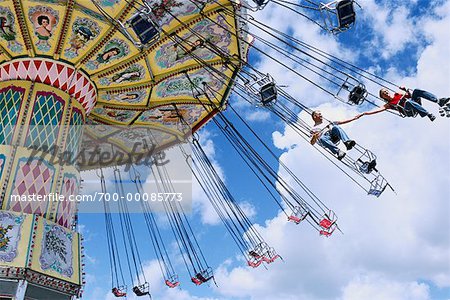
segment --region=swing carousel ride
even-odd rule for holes
[[[250,126],[228,100],[231,94],[261,109],[266,109],[285,122],[309,144],[311,124],[298,116],[300,111],[313,112],[301,100],[289,95],[271,76],[256,69],[247,58],[249,49],[281,66],[334,100],[353,105],[381,105],[384,101],[366,89],[366,84],[396,90],[397,85],[259,21],[252,14],[274,4],[308,19],[329,34],[341,34],[354,26],[359,5],[353,0],[333,1],[325,4],[315,1],[254,0],[247,2],[230,0],[1,0],[0,5],[0,209],[0,295],[6,299],[69,299],[81,297],[84,282],[82,240],[77,227],[77,203],[69,198],[80,194],[82,172],[95,171],[99,176],[101,191],[108,193],[103,169],[110,168],[114,173],[115,193],[124,194],[120,157],[127,156],[132,164],[130,171],[137,193],[144,193],[145,180],[133,164],[151,148],[153,156],[147,168],[158,184],[158,191],[173,192],[174,188],[164,164],[157,163],[165,149],[180,147],[180,153],[250,267],[269,264],[281,257],[263,239],[237,202],[204,150],[196,132],[207,123],[218,130],[250,169],[268,195],[286,215],[289,222],[308,224],[326,238],[338,230],[337,217],[275,154],[257,131]],[[114,216],[106,202],[104,208],[108,252],[111,266],[112,292],[115,297],[127,297],[127,282],[136,296],[150,296],[150,287],[144,275],[139,249],[143,247],[134,234],[133,222],[126,201],[119,201],[119,214]],[[163,201],[164,213],[192,282],[197,286],[215,279],[207,262],[181,203]],[[377,168],[376,155],[357,143],[353,151],[339,161],[325,148],[313,145],[321,154],[370,195],[379,196],[390,185]],[[168,237],[160,232],[159,218],[147,202],[142,201],[142,212],[155,255],[159,262],[167,288],[176,288],[180,283],[173,259],[166,249]],[[80,152],[94,152],[95,160],[80,159]],[[68,153],[77,159],[64,161],[53,159]],[[289,178],[280,178],[273,162],[283,169]],[[103,152],[112,157],[105,163],[98,159]],[[449,116],[450,107],[443,106],[440,113]],[[190,153],[179,144],[190,141]],[[283,60],[267,54],[267,48]],[[224,114],[225,110],[234,116],[232,121]],[[392,111],[402,117],[402,109]],[[38,197],[41,201],[24,201]]]

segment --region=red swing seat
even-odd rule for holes
[[[319,224],[322,229],[319,232],[319,234],[327,237],[331,236],[334,231],[337,227],[337,218],[334,212],[330,210],[328,214],[324,214],[321,221],[320,220]]]
[[[270,248],[267,243],[263,242],[260,242],[254,249],[249,251],[249,256],[250,256],[247,262],[248,265],[254,268],[258,267],[263,262],[267,262],[265,263],[269,264],[273,262],[278,258],[280,258],[280,257],[271,246]]]
[[[197,286],[207,282],[213,278],[212,268],[208,268],[198,273],[193,277],[191,279],[192,282],[197,285]]]
[[[180,282],[178,280],[178,276],[176,275],[174,275],[169,278],[165,280],[165,284],[170,288],[174,288],[178,286],[179,286]]]
[[[309,213],[307,210],[300,206],[295,206],[293,209],[292,214],[288,217],[288,221],[291,221],[295,223],[296,224],[298,224],[306,218],[309,214]]]
[[[113,289],[112,287],[112,292],[115,297],[125,297],[127,296],[126,289],[125,287],[114,287]]]

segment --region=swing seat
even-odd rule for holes
[[[254,0],[255,3],[259,6],[260,6],[264,5],[267,1],[268,0]]]
[[[281,256],[277,254],[273,255],[275,256],[269,257],[263,257],[262,260],[268,264],[273,263],[277,258],[281,258]]]
[[[330,210],[328,214],[324,214],[321,221],[320,220],[319,224],[322,229],[319,232],[319,234],[327,237],[331,236],[331,235],[337,227],[336,222],[337,222],[337,218],[334,212]]]
[[[368,195],[372,195],[378,197],[383,193],[387,186],[390,186],[386,179],[383,176],[379,175],[376,177],[375,177],[371,183],[370,190],[369,188]]]
[[[321,220],[319,224],[322,228],[326,229],[330,229],[331,227],[331,226],[335,223],[327,218],[325,218]]]
[[[135,295],[139,297],[140,296],[144,296],[149,294],[149,285],[147,282],[141,285],[138,285],[133,287],[132,290],[135,294]]]
[[[351,104],[355,105],[359,105],[363,103],[366,98],[368,94],[368,93],[364,85],[361,84],[356,86],[350,91],[348,98],[348,102]]]
[[[196,277],[192,277],[191,280],[194,284],[198,286],[202,284],[203,282],[197,278]]]
[[[253,250],[251,250],[250,252],[249,250],[249,255],[257,259],[259,259],[261,257],[258,253]]]
[[[145,45],[159,36],[159,32],[158,30],[148,16],[144,13],[140,13],[132,17],[128,22],[138,38],[143,45]]]
[[[359,167],[359,171],[363,173],[368,174],[372,173],[374,171],[379,171],[376,169],[376,165],[377,165],[375,158],[374,160],[368,161],[364,161],[358,160],[361,164]]]
[[[116,297],[126,297],[127,295],[126,291],[125,293],[125,288],[123,287],[114,287],[112,290],[113,295]]]
[[[207,282],[213,278],[212,269],[210,268],[208,268],[196,274],[195,277],[192,277],[191,280],[194,284],[199,285],[200,285]]]
[[[256,10],[257,9],[263,9],[267,3],[270,1],[266,0],[253,0],[253,1],[257,6]]]
[[[345,29],[349,27],[354,23],[356,19],[356,15],[353,4],[354,0],[340,0],[336,5],[336,10],[338,18],[339,29]]]
[[[288,217],[288,221],[291,221],[295,223],[296,224],[298,224],[306,218],[309,214],[309,213],[307,210],[300,206],[295,206],[293,209],[292,214]]]
[[[324,229],[329,231],[335,224],[337,220],[337,218],[334,212],[330,210],[327,215],[327,213],[326,213],[322,216],[322,220],[319,223],[320,227],[321,227]]]
[[[265,263],[269,264],[273,262],[278,258],[282,258],[275,252],[274,248],[268,246],[266,242],[260,242],[254,249],[249,251],[249,254],[250,258],[247,262],[248,265],[254,268],[258,267],[263,262],[267,262]]]
[[[256,268],[260,266],[263,261],[264,260],[253,260],[255,261],[250,260],[248,261],[247,262],[248,266],[253,267],[251,268]]]
[[[334,231],[334,228],[332,231],[322,230],[319,231],[320,235],[327,237],[331,236]]]
[[[276,86],[274,82],[271,82],[266,84],[260,88],[260,92],[261,104],[264,106],[270,106],[272,105],[274,100],[276,100],[277,96],[277,91]]]
[[[168,279],[167,280],[166,278],[165,283],[169,288],[174,288],[178,286],[179,286],[180,282],[179,284],[179,281],[172,281]]]
[[[291,221],[295,223],[295,224],[299,224],[300,223],[302,219],[300,217],[293,215],[292,215],[288,217],[288,221]]]

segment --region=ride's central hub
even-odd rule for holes
[[[95,106],[97,93],[95,86],[87,76],[76,70],[71,66],[54,60],[41,58],[14,59],[0,65],[0,114],[2,121],[0,135],[0,278],[19,279],[71,295],[78,294],[82,285],[80,246],[80,236],[72,230],[76,213],[76,202],[69,198],[79,193],[80,175],[75,159],[79,151],[86,115]],[[3,290],[8,288],[8,283],[2,283],[1,294],[15,294]],[[28,287],[28,295],[41,293]],[[54,299],[66,299],[60,295],[54,294]],[[57,241],[58,245],[55,249],[53,241]],[[11,289],[16,289],[11,283]]]
[[[17,59],[0,65],[0,110],[4,119],[2,123],[4,133],[1,139],[0,158],[2,162],[0,169],[0,189],[2,201],[2,208],[12,211],[40,215],[69,228],[76,210],[73,203],[56,202],[48,201],[51,194],[66,198],[77,193],[80,180],[79,172],[75,166],[75,158],[78,154],[82,133],[82,126],[85,122],[86,114],[94,107],[97,93],[96,88],[89,78],[69,65],[49,59],[36,58],[32,59]],[[41,201],[25,201],[28,200],[37,200],[37,196]],[[72,157],[73,163],[69,163]]]

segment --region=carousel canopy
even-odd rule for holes
[[[68,90],[72,81],[88,81],[77,90],[68,91],[73,97],[90,103],[82,103],[88,115],[86,124],[91,125],[84,131],[82,149],[93,148],[100,144],[110,144],[124,152],[130,152],[134,142],[139,141],[149,136],[150,128],[153,144],[156,139],[158,149],[162,149],[184,138],[187,133],[198,129],[219,110],[225,106],[232,82],[246,56],[248,44],[243,42],[249,39],[240,29],[243,25],[230,11],[240,15],[239,5],[230,1],[166,0],[125,1],[117,0],[47,0],[31,1],[8,0],[0,2],[0,71],[5,79],[16,79],[26,73],[33,79],[48,76],[53,85],[55,80],[69,82],[65,85]],[[132,125],[133,133],[119,128],[122,125]],[[65,77],[60,74],[65,67]],[[144,147],[133,151],[144,151]],[[13,71],[20,75],[11,76]]]

